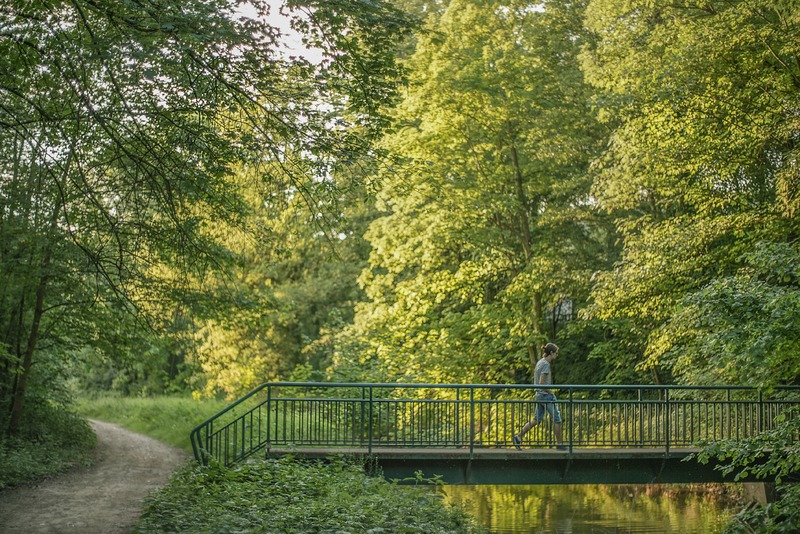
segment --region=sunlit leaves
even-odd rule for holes
[[[783,2],[719,2],[663,4],[645,1],[593,0],[587,10],[587,23],[597,37],[584,50],[583,67],[589,81],[601,91],[597,97],[601,117],[613,130],[609,151],[598,161],[594,191],[603,208],[614,214],[624,235],[623,259],[613,271],[598,276],[595,294],[597,318],[624,318],[645,335],[682,310],[682,300],[737,274],[758,242],[791,241],[798,231],[793,217],[798,195],[788,176],[795,176],[796,146],[797,64],[786,59],[796,54],[797,10]],[[656,335],[631,352],[632,362],[641,361],[637,351],[644,349],[651,355],[648,365],[653,371],[674,340],[669,336]],[[766,297],[758,286],[745,287],[737,283],[743,299],[750,290],[755,298]],[[757,349],[746,344],[737,348],[746,354]],[[680,353],[677,343],[666,361]]]
[[[416,53],[408,60],[412,80],[396,113],[397,125],[382,143],[398,160],[384,175],[378,206],[387,212],[370,226],[367,236],[371,244],[370,267],[360,278],[371,301],[358,307],[355,328],[391,377],[402,376],[404,380],[515,381],[523,378],[542,341],[557,335],[562,325],[558,311],[564,301],[576,307],[586,293],[592,266],[602,262],[597,240],[605,235],[590,209],[588,160],[599,147],[600,137],[588,106],[588,96],[575,60],[582,38],[580,4],[555,2],[535,8],[525,2],[455,1],[428,19],[430,31],[419,36]]]
[[[651,343],[649,365],[664,363],[681,382],[693,384],[721,383],[772,386],[795,381],[800,377],[800,366],[796,358],[800,345],[797,333],[800,329],[800,257],[795,247],[781,243],[760,243],[752,253],[745,254],[746,266],[734,275],[714,279],[704,287],[687,295],[676,312],[654,336]]]

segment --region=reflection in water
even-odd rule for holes
[[[618,533],[634,534],[651,533],[683,533],[711,534],[720,532],[729,514],[716,500],[694,492],[682,492],[662,486],[568,485],[485,485],[481,486],[443,486],[446,501],[458,505],[477,518],[478,523],[488,528],[491,533],[535,533],[539,534]]]

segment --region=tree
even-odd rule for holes
[[[798,314],[800,307],[800,253],[796,247],[785,243],[759,244],[743,257],[744,263],[740,271],[726,277],[712,279],[707,285],[686,295],[669,320],[651,336],[650,364],[666,366],[677,381],[689,384],[746,384],[752,386],[769,387],[800,382],[800,364],[796,358],[800,345]]]
[[[797,119],[799,79],[797,30],[800,13],[794,4],[781,1],[681,2],[665,4],[643,1],[592,0],[586,18],[597,37],[585,57],[586,78],[602,91],[603,115],[615,133],[595,191],[605,207],[617,215],[624,238],[623,260],[613,270],[601,276],[595,291],[595,316],[618,324],[620,337],[640,339],[632,351],[614,354],[631,368],[654,371],[655,379],[695,384],[733,383],[769,387],[798,381],[797,351],[798,255]],[[792,436],[796,435],[796,417],[789,417],[773,431],[744,442],[712,443],[700,458],[719,457],[731,471],[783,477],[794,470]],[[798,491],[795,483],[781,487],[781,500],[765,509],[755,508],[739,516],[729,531],[779,532],[797,530]]]
[[[195,318],[190,326],[194,350],[189,360],[198,370],[192,378],[194,390],[211,396],[223,391],[229,397],[244,393],[264,381],[307,378],[325,368],[335,346],[333,333],[352,320],[354,303],[363,298],[356,282],[358,273],[364,268],[369,248],[362,236],[373,214],[362,198],[367,195],[357,166],[322,182],[310,175],[303,185],[307,194],[302,196],[288,179],[265,182],[255,169],[243,170],[238,177],[252,210],[247,216],[245,232],[234,232],[229,228],[217,228],[218,239],[239,258],[231,276],[217,276],[213,282],[220,297],[231,296],[224,314]]]
[[[596,35],[582,58],[587,80],[599,89],[600,116],[613,131],[608,153],[598,163],[599,172],[594,191],[602,206],[615,216],[624,239],[623,258],[612,271],[598,275],[593,316],[618,326],[617,337],[634,341],[611,354],[628,369],[651,370],[655,381],[668,381],[682,351],[677,340],[667,341],[661,329],[665,323],[674,323],[687,298],[697,305],[700,292],[709,296],[747,266],[747,259],[761,248],[797,241],[796,121],[798,68],[795,62],[797,10],[785,2],[683,2],[664,4],[642,1],[592,0],[587,10],[587,23]],[[754,285],[748,286],[754,298],[766,296]],[[662,362],[660,355],[670,355],[671,362]]]
[[[432,15],[410,61],[411,83],[396,114],[397,126],[383,144],[397,159],[383,174],[378,206],[386,213],[372,224],[366,236],[371,243],[370,266],[360,277],[370,301],[359,306],[349,340],[367,351],[360,359],[376,358],[388,379],[503,382],[521,380],[534,367],[538,345],[559,335],[565,317],[571,316],[584,300],[591,271],[605,260],[605,249],[597,244],[607,231],[592,215],[587,164],[598,151],[602,137],[588,107],[588,96],[575,58],[582,44],[581,4],[551,1],[535,7],[526,2],[453,0],[440,17]]]
[[[280,53],[281,33],[269,22],[270,3],[254,1],[255,16],[239,15],[228,0],[132,2],[78,0],[71,2],[13,2],[0,9],[0,234],[14,236],[2,263],[3,278],[15,283],[2,285],[0,404],[9,415],[7,430],[15,432],[20,423],[28,379],[40,343],[65,317],[55,311],[109,305],[129,310],[154,327],[174,310],[174,302],[185,298],[191,280],[202,280],[208,269],[227,266],[230,256],[209,237],[214,224],[239,225],[247,208],[230,179],[236,161],[272,161],[289,176],[324,175],[334,166],[369,147],[369,139],[387,124],[382,105],[390,100],[401,72],[393,60],[393,42],[405,33],[408,21],[402,14],[381,2],[288,2],[280,8],[311,47],[321,50],[323,60],[316,64]]]

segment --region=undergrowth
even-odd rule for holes
[[[96,437],[89,425],[82,417],[59,406],[39,405],[31,402],[26,409],[18,434],[12,437],[0,438],[0,489],[42,479],[62,472],[77,465],[88,465],[92,462],[90,454],[96,443]]]
[[[405,486],[367,475],[363,464],[341,459],[326,463],[301,462],[293,459],[255,460],[228,468],[217,466],[200,466],[193,462],[180,468],[165,487],[151,494],[147,501],[145,510],[133,532],[144,534],[184,532],[215,534],[241,533],[286,534],[348,534],[403,534],[407,533],[444,534],[475,534],[483,532],[463,510],[446,505],[430,486]],[[171,397],[147,398],[102,397],[93,399],[83,398],[77,404],[78,412],[86,417],[114,423],[190,451],[189,433],[198,424],[216,413],[227,404],[222,401],[196,401],[192,399]],[[76,426],[91,431],[85,421],[75,416]]]
[[[252,461],[232,468],[188,466],[178,471],[167,486],[150,497],[144,513],[133,532],[148,533],[187,532],[213,534],[241,533],[286,534],[322,533],[351,534],[400,534],[409,533],[442,534],[475,533],[482,532],[462,510],[446,506],[428,486],[403,486],[364,474],[364,466],[344,460],[337,460],[329,464],[304,462],[290,459]]]

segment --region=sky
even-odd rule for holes
[[[301,35],[291,28],[289,16],[281,14],[281,8],[284,3],[280,0],[265,0],[270,7],[269,24],[279,29],[283,37],[283,45],[282,52],[287,56],[301,56],[313,63],[318,63],[322,61],[322,55],[320,51],[316,49],[310,49],[303,44]],[[247,17],[254,18],[258,16],[256,8],[250,3],[242,3],[237,6],[237,11]]]

